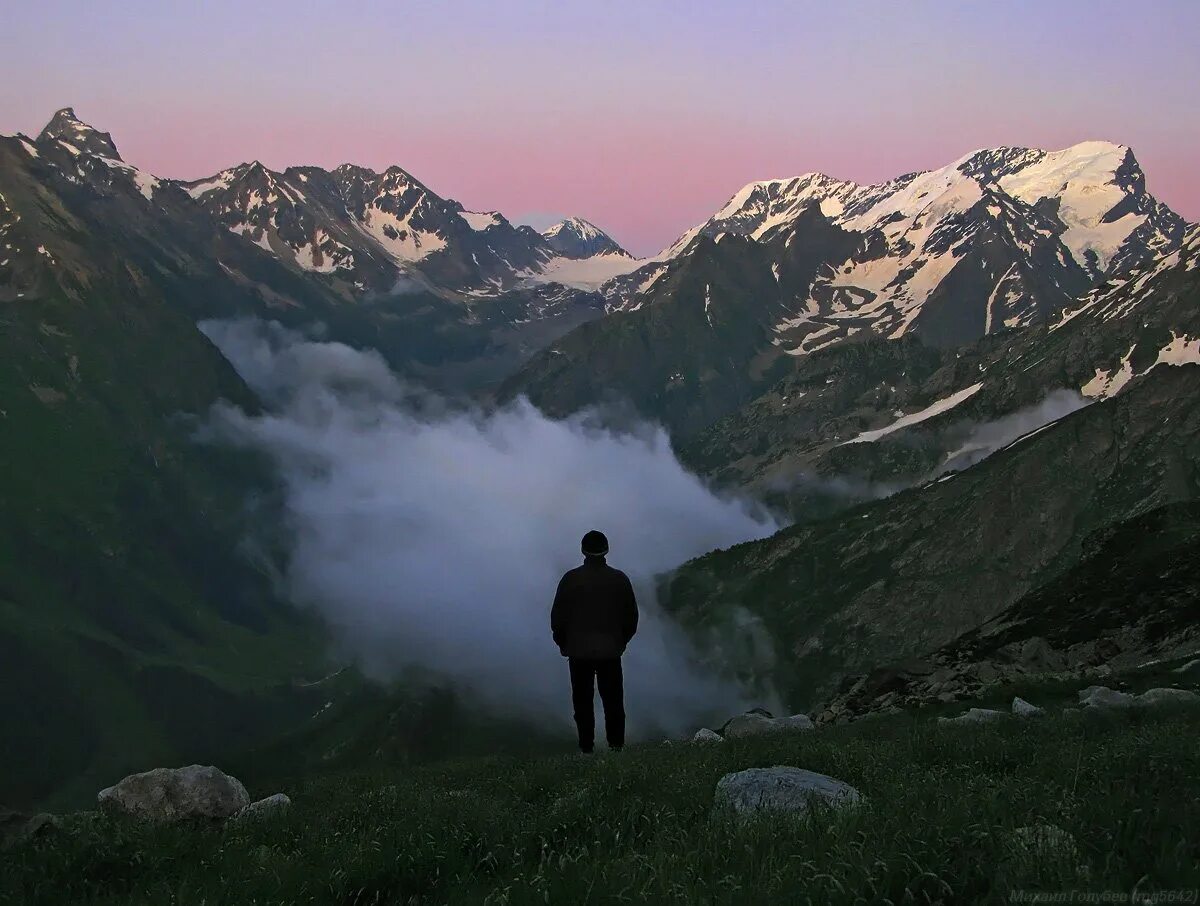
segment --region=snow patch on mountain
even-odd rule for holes
[[[608,253],[580,259],[561,256],[554,257],[543,264],[539,272],[525,272],[526,279],[535,283],[555,283],[582,290],[593,291],[617,276],[629,273],[637,268],[642,262],[625,254]]]
[[[1130,234],[1147,220],[1146,215],[1131,212],[1110,220],[1109,215],[1127,196],[1127,190],[1117,183],[1117,173],[1131,156],[1129,147],[1091,140],[1060,151],[1047,153],[1035,163],[1000,178],[999,185],[1005,192],[1030,204],[1052,199],[1058,202],[1058,216],[1068,228],[1061,238],[1079,264],[1087,268],[1093,264],[1102,273]]]
[[[981,382],[970,386],[934,403],[919,411],[902,417],[882,428],[864,432],[849,440],[842,442],[839,446],[851,444],[872,442],[900,430],[923,422],[952,409],[974,396],[985,385]]]
[[[1191,339],[1183,335],[1178,335],[1173,332],[1171,342],[1165,346],[1159,351],[1154,367],[1165,364],[1177,366],[1187,364],[1200,364],[1200,338]]]
[[[501,218],[496,212],[474,212],[465,210],[459,212],[459,216],[473,229],[477,231],[482,231],[499,223]]]

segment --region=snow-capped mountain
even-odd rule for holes
[[[894,338],[913,330],[932,342],[954,345],[1000,329],[1027,325],[1052,316],[1087,288],[1177,248],[1186,222],[1146,192],[1144,175],[1129,147],[1091,140],[1054,153],[1021,147],[975,151],[940,169],[905,175],[878,185],[862,186],[817,173],[747,184],[705,223],[691,229],[654,261],[608,287],[615,308],[637,307],[651,300],[642,297],[674,259],[687,254],[698,236],[733,233],[766,242],[786,231],[802,212],[814,206],[831,222],[862,237],[858,247],[843,261],[831,261],[803,298],[792,299],[790,315],[779,322],[779,342],[792,354],[804,354],[866,329]]]
[[[38,142],[60,140],[72,148],[93,155],[117,160],[121,159],[110,134],[102,132],[79,120],[70,106],[56,111],[52,118],[37,138]]]
[[[637,265],[608,237],[577,217],[563,222],[559,231],[546,237],[528,226],[511,224],[500,212],[470,212],[456,201],[442,198],[400,167],[390,167],[382,173],[346,163],[330,172],[317,167],[293,167],[278,173],[255,161],[185,185],[189,193],[230,229],[302,270],[324,274],[354,291],[389,291],[401,278],[434,290],[485,296],[536,283],[557,282],[570,286],[580,281],[578,263],[601,257],[606,265],[582,282],[595,285]],[[621,258],[621,266],[613,267],[613,257]]]
[[[1020,148],[981,149],[966,155],[941,169],[904,175],[878,185],[862,186],[814,172],[794,179],[750,183],[733,196],[727,204],[703,224],[687,232],[666,253],[669,258],[682,251],[696,234],[738,233],[758,239],[791,221],[805,207],[816,202],[826,216],[845,228],[861,232],[889,227],[889,235],[901,234],[936,215],[963,214],[985,194],[1003,194],[1042,211],[1062,225],[1061,239],[1075,261],[1093,277],[1113,275],[1171,250],[1181,238],[1184,221],[1146,192],[1145,177],[1130,147],[1101,141],[1087,141],[1057,152]]]
[[[1121,280],[1180,248],[1188,224],[1146,192],[1144,177],[1128,147],[1088,141],[1058,152],[1011,148],[973,152],[941,169],[902,176],[877,186],[861,186],[819,174],[748,184],[714,215],[658,256],[603,286],[609,308],[622,314],[576,331],[538,355],[506,384],[509,394],[526,394],[550,411],[564,414],[595,402],[593,387],[624,396],[682,437],[733,411],[812,353],[852,340],[916,337],[926,345],[949,351],[994,333],[1055,321],[1095,287]],[[655,351],[635,361],[635,349]]]
[[[425,383],[455,392],[494,382],[538,348],[602,312],[602,299],[593,289],[613,274],[614,254],[574,260],[560,256],[531,227],[515,226],[498,214],[473,212],[438,196],[398,167],[380,173],[347,165],[330,172],[313,166],[276,172],[255,161],[191,183],[160,179],[123,161],[111,136],[82,122],[66,107],[35,140],[23,135],[0,137],[0,301],[33,301],[58,292],[83,299],[111,266],[138,277],[139,291],[169,299],[192,320],[241,314],[267,317],[295,327],[323,323],[330,338],[378,349],[397,370],[418,375]]]
[[[542,235],[550,246],[560,255],[567,258],[578,259],[601,255],[615,255],[629,257],[628,253],[608,235],[593,224],[579,217],[569,217],[543,231]]]

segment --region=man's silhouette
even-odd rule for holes
[[[638,610],[631,582],[624,573],[606,564],[608,540],[600,531],[589,531],[582,539],[583,565],[567,572],[559,583],[551,614],[552,635],[563,656],[568,658],[574,713],[581,752],[592,753],[594,744],[594,682],[598,687],[604,711],[606,736],[609,747],[617,751],[623,746],[625,726],[621,658],[638,625]]]

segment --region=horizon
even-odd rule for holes
[[[1190,221],[1200,219],[1200,182],[1192,163],[1200,150],[1200,102],[1188,91],[1200,78],[1200,64],[1180,36],[1200,32],[1200,5],[1163,0],[1135,24],[1116,20],[1113,2],[1018,3],[997,23],[985,8],[930,1],[917,12],[876,2],[839,10],[771,3],[744,12],[709,3],[681,9],[620,3],[598,10],[528,4],[497,10],[474,1],[436,9],[397,9],[368,4],[353,22],[354,66],[346,65],[345,42],[326,43],[322,15],[272,2],[247,10],[218,2],[200,13],[168,11],[138,0],[114,14],[71,1],[17,10],[6,32],[5,76],[26,89],[0,99],[0,132],[36,135],[55,110],[72,106],[80,119],[112,135],[125,160],[160,177],[189,180],[256,159],[273,170],[354,162],[378,170],[397,164],[443,197],[543,229],[562,217],[578,216],[596,225],[637,256],[655,254],[712,213],[747,183],[817,172],[864,185],[945,165],[974,149],[1013,145],[1056,150],[1094,139],[1132,147],[1154,196]],[[289,52],[259,52],[271,40]],[[101,30],[112,38],[99,47],[92,37]],[[730,61],[729,46],[751,50]]]

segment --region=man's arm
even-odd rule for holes
[[[626,576],[626,598],[623,609],[624,637],[626,645],[632,639],[636,632],[638,626],[639,614],[635,594],[631,583]]]
[[[566,576],[563,576],[558,585],[551,611],[551,626],[552,636],[555,644],[561,647],[566,626],[568,603],[568,596],[566,588]]]

